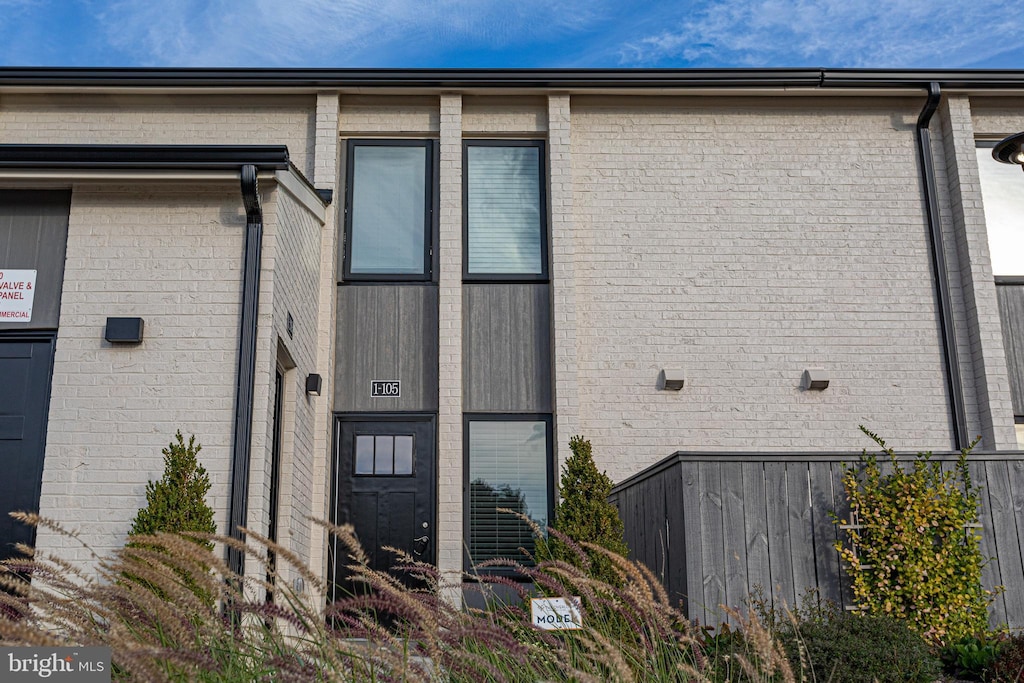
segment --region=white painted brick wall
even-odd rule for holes
[[[26,95],[4,95],[0,103],[0,143],[71,144],[283,144],[288,146],[292,162],[310,178],[313,174],[312,166],[315,123],[315,104],[310,96],[261,96],[159,95],[147,96],[70,94]]]
[[[571,147],[571,121],[570,98],[568,94],[552,94],[548,101],[549,138],[548,147],[549,204],[550,208],[551,271],[554,368],[555,426],[555,451],[558,473],[570,453],[568,446],[569,439],[580,431],[577,336],[576,273],[575,268],[577,236],[575,230],[573,203],[573,177]]]
[[[209,498],[219,530],[226,530],[230,468],[244,214],[237,186],[161,187],[136,185],[122,187],[79,185],[73,191],[63,295],[52,386],[40,512],[82,531],[82,540],[101,555],[122,546],[136,511],[145,504],[145,483],[163,475],[162,451],[179,428],[186,438],[193,433],[203,448],[199,456],[213,483]],[[139,346],[115,347],[102,340],[107,316],[141,316],[145,321],[145,341]],[[38,547],[70,559],[88,560],[88,554],[64,538],[40,529]]]
[[[937,179],[942,181],[944,227],[951,267],[951,286],[957,302],[958,351],[968,406],[968,439],[982,435],[981,449],[1017,449],[1013,422],[1013,413],[999,313],[988,245],[970,104],[966,96],[946,96],[933,124]]]
[[[346,96],[342,101],[339,126],[342,134],[356,136],[360,135],[373,136],[414,135],[432,133],[436,135],[440,128],[438,99],[434,97],[390,97]]]
[[[286,408],[282,444],[281,488],[279,494],[279,541],[306,561],[310,560],[311,542],[308,517],[314,513],[310,492],[325,485],[324,481],[315,481],[314,470],[319,454],[315,449],[317,413],[322,400],[305,393],[305,377],[317,368],[321,224],[286,191],[279,189],[265,194],[264,217],[265,227],[261,281],[261,313],[267,306],[272,312],[272,325],[262,327],[258,337],[256,394],[263,407],[262,411],[254,411],[253,467],[250,482],[250,522],[259,533],[266,535],[269,522],[269,495],[274,417],[274,374],[280,346],[296,366],[285,374]],[[293,337],[287,334],[286,319],[290,312],[294,320]]]
[[[578,342],[581,430],[592,441],[598,462],[617,481],[677,450],[850,450],[869,445],[856,428],[861,423],[887,437],[898,448],[949,448],[949,417],[913,135],[919,100],[607,100],[574,97],[572,124]],[[824,366],[832,381],[826,392],[803,392],[798,388],[804,367]],[[687,385],[680,393],[656,390],[658,371],[665,367],[686,369]]]
[[[333,394],[334,342],[336,306],[336,265],[339,222],[339,209],[344,202],[344,188],[338,183],[340,156],[339,128],[340,104],[338,93],[319,93],[318,98],[317,122],[316,173],[314,181],[317,188],[334,188],[333,204],[327,208],[326,223],[321,230],[318,328],[317,347],[317,368],[323,382],[321,397],[317,404],[317,417],[313,453],[313,486],[311,490],[311,515],[316,519],[329,520],[330,481],[332,450],[333,418],[331,398]],[[326,577],[326,536],[322,527],[310,524],[310,568]]]
[[[457,94],[441,95],[440,110],[440,128],[439,313],[438,509],[439,514],[437,534],[438,568],[452,577],[462,570],[463,544],[463,493],[462,332],[462,97]]]
[[[466,96],[463,102],[463,132],[465,136],[526,133],[531,134],[545,132],[548,128],[548,106],[545,98],[521,96],[517,97],[500,97]]]

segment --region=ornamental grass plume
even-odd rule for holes
[[[130,546],[105,558],[95,558],[94,571],[86,572],[53,555],[24,549],[26,556],[0,564],[0,607],[9,617],[0,617],[0,642],[5,645],[102,646],[111,648],[115,679],[129,681],[582,681],[710,680],[712,665],[687,621],[648,569],[598,546],[583,543],[579,552],[600,553],[617,574],[615,584],[596,579],[570,562],[551,560],[531,566],[506,559],[486,563],[451,586],[437,568],[396,553],[396,566],[390,573],[371,570],[351,527],[316,522],[345,549],[346,586],[351,589],[326,606],[317,597],[332,590],[296,554],[247,529],[245,541],[198,533],[136,535]],[[526,599],[538,593],[583,597],[583,629],[551,633],[532,626]],[[234,546],[260,567],[246,576],[236,575],[206,543]],[[487,609],[476,609],[444,597],[473,592]],[[21,515],[23,522],[49,525],[72,538],[57,525],[34,516]],[[289,579],[301,576],[310,591],[298,593]],[[741,675],[734,680],[769,680]]]

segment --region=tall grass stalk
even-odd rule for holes
[[[582,553],[602,552],[617,574],[616,586],[590,577],[583,568],[561,560],[530,565],[503,560],[485,564],[457,586],[446,585],[437,568],[397,553],[395,569],[389,573],[372,570],[351,528],[317,522],[346,549],[352,592],[325,607],[309,596],[327,594],[329,587],[293,553],[248,530],[245,543],[224,536],[159,534],[135,537],[131,546],[97,561],[95,573],[87,573],[58,557],[24,548],[25,557],[3,563],[0,579],[0,644],[13,645],[111,647],[115,679],[138,681],[596,681],[708,681],[713,667],[689,623],[671,602],[658,580],[646,568],[593,545],[578,546]],[[498,598],[509,593],[523,599],[537,594],[582,597],[584,629],[554,633],[534,628],[523,602]],[[225,562],[195,539],[237,547],[260,567],[244,577],[233,573]],[[758,655],[740,664],[736,681],[792,680],[791,674],[773,678],[774,654]],[[473,609],[442,597],[479,590],[488,609]],[[73,538],[59,526],[31,515],[20,515],[23,522],[48,525]],[[284,578],[299,576],[310,589],[298,594]],[[767,630],[766,652],[774,653]],[[272,568],[267,561],[268,552],[277,557]]]

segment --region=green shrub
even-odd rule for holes
[[[835,683],[895,683],[935,681],[942,670],[941,662],[933,655],[928,643],[904,621],[891,616],[837,612],[827,619],[801,622],[780,631],[778,635],[795,670],[799,670],[802,659],[813,680]]]
[[[164,532],[172,533],[193,532],[211,534],[216,532],[213,511],[206,502],[205,498],[211,487],[206,469],[196,460],[202,446],[195,443],[195,435],[191,436],[186,445],[179,429],[175,438],[162,452],[164,457],[164,474],[158,482],[148,481],[146,488],[147,507],[139,509],[128,536],[148,535]],[[194,540],[209,549],[213,547],[212,543]]]
[[[890,461],[893,473],[883,475],[876,456],[863,453],[860,465],[848,468],[842,479],[852,512],[851,519],[835,520],[845,528],[849,543],[835,543],[851,578],[855,602],[872,615],[888,615],[905,620],[931,643],[941,645],[987,630],[987,608],[993,596],[982,588],[981,571],[984,563],[976,531],[980,489],[972,485],[966,458],[978,440],[963,450],[952,471],[943,472],[939,463],[930,461],[931,453],[918,453],[912,468],[905,469],[880,437],[861,427],[881,448]]]
[[[1000,642],[997,636],[986,634],[965,637],[944,647],[941,652],[941,658],[948,672],[963,679],[983,681],[987,679],[987,674],[991,669],[999,650]]]
[[[597,469],[593,459],[591,444],[580,436],[572,436],[569,445],[572,453],[563,466],[559,490],[561,499],[556,508],[552,527],[555,533],[543,541],[538,538],[538,556],[542,559],[562,560],[575,566],[588,565],[587,571],[590,576],[604,581],[615,582],[619,576],[607,554],[591,549],[583,549],[573,544],[593,544],[619,555],[627,555],[628,549],[623,537],[623,524],[615,507],[607,501],[613,485],[609,477]]]
[[[989,680],[999,683],[1024,683],[1024,634],[1017,634],[1006,639],[1001,645],[993,663]]]

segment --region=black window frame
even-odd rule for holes
[[[437,170],[437,140],[424,139],[349,138],[346,143],[344,227],[343,234],[344,245],[342,275],[342,284],[346,282],[431,282],[434,274],[434,241],[436,237],[436,213],[438,179]],[[397,273],[353,273],[351,269],[353,237],[352,233],[355,147],[421,147],[425,149],[424,204],[424,235],[423,272],[419,274]]]
[[[547,515],[547,526],[553,525],[556,500],[554,441],[554,427],[553,414],[545,413],[463,413],[463,567],[466,575],[489,575],[504,576],[514,580],[526,582],[530,579],[510,567],[491,567],[479,568],[475,567],[470,553],[471,543],[471,517],[472,509],[470,497],[471,493],[470,464],[471,457],[469,436],[470,422],[544,422],[546,433],[545,456],[548,504]],[[522,560],[528,559],[523,555]]]
[[[462,211],[463,281],[475,283],[496,283],[519,282],[545,283],[550,281],[549,266],[549,241],[550,221],[548,203],[547,143],[542,139],[464,139],[462,153]],[[534,147],[538,149],[538,174],[539,192],[541,273],[469,273],[469,148],[474,146],[483,147]]]

